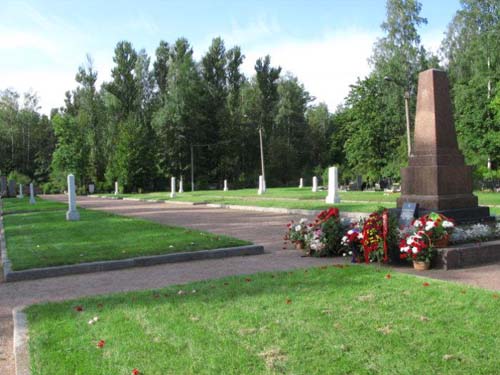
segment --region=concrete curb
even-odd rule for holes
[[[7,256],[7,250],[5,236],[5,232],[3,224],[3,203],[0,198],[0,251],[1,263],[4,279],[5,280],[7,274],[8,274],[13,271],[11,269],[11,265],[10,261]]]
[[[29,338],[26,314],[23,311],[24,307],[18,307],[12,310],[13,316],[13,351],[15,363],[15,371],[16,375],[31,375],[30,367],[30,363],[28,347],[28,338]]]
[[[91,262],[69,265],[14,271],[10,270],[10,263],[6,257],[9,269],[4,268],[4,280],[8,282],[26,280],[31,280],[50,277],[55,277],[67,275],[98,272],[124,269],[134,267],[140,267],[149,266],[167,263],[172,263],[208,259],[212,259],[236,256],[256,255],[264,253],[264,247],[259,245],[248,245],[243,246],[217,249],[159,255],[138,257],[118,260]]]

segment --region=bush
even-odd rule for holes
[[[12,171],[8,176],[7,179],[10,180],[14,180],[18,184],[28,185],[31,181],[31,179],[27,176],[21,173],[16,171]]]

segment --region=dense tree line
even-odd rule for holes
[[[340,166],[342,180],[347,181],[358,175],[371,182],[387,179],[399,180],[399,169],[407,163],[404,93],[409,92],[412,123],[414,118],[418,72],[433,67],[441,67],[449,72],[459,141],[469,163],[475,167],[476,175],[483,178],[497,177],[500,153],[500,4],[494,0],[464,0],[450,24],[442,45],[442,60],[424,50],[417,30],[428,21],[421,17],[421,4],[416,0],[387,0],[387,18],[382,25],[383,36],[375,43],[370,61],[372,72],[366,77],[361,77],[352,85],[344,103],[331,113],[325,104],[312,105],[312,98],[298,79],[272,64],[269,56],[256,60],[254,76],[246,77],[240,70],[245,57],[238,45],[227,49],[222,38],[215,38],[200,61],[194,60],[192,47],[184,37],[172,42],[160,41],[153,57],[134,48],[130,42],[121,41],[115,47],[111,80],[97,88],[97,75],[89,55],[76,74],[77,89],[66,93],[64,107],[52,111],[50,119],[39,114],[36,95],[26,94],[22,105],[18,94],[9,90],[2,92],[0,100],[0,171],[6,173],[16,171],[57,188],[63,187],[66,173],[74,173],[81,188],[93,182],[99,190],[110,190],[114,180],[126,191],[167,189],[169,176],[183,178],[187,189],[193,171],[196,188],[220,187],[225,178],[234,187],[255,186],[260,170],[259,129],[262,129],[267,182],[269,186],[297,184],[298,178],[322,174],[326,167],[333,164]]]

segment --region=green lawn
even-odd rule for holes
[[[3,212],[6,214],[17,212],[31,212],[40,211],[63,210],[67,210],[68,206],[67,204],[42,199],[37,197],[36,200],[36,204],[29,204],[29,198],[25,198],[21,199],[15,198],[6,198],[2,199]]]
[[[232,238],[184,228],[165,226],[152,222],[124,217],[96,211],[80,209],[81,220],[73,222],[65,221],[65,211],[44,211],[4,215],[4,223],[8,255],[12,263],[13,270],[18,270],[104,260],[114,260],[149,255],[154,255],[246,245],[248,242]]]
[[[497,293],[450,283],[395,273],[387,277],[387,270],[364,266],[328,267],[218,279],[151,291],[126,293],[32,306],[27,309],[29,325],[29,345],[33,375],[83,374],[87,375],[128,374],[136,367],[143,375],[184,374],[479,374],[497,374],[500,367],[498,317],[500,313],[500,300]],[[104,341],[102,349],[96,346],[100,339]],[[99,319],[93,324],[87,323],[95,317]]]
[[[312,193],[310,188],[306,188],[301,189],[297,188],[272,188],[267,190],[266,194],[261,196],[257,195],[256,189],[248,189],[232,190],[225,192],[219,190],[205,191],[187,192],[177,195],[173,200],[177,201],[228,204],[248,206],[274,207],[298,209],[321,210],[333,206],[325,203],[326,191],[320,191],[316,193]],[[366,193],[358,192],[343,192],[340,198],[346,202],[334,205],[342,211],[351,212],[370,212],[375,210],[380,206],[391,207],[395,207],[395,202],[398,195],[394,194],[387,195],[381,192]],[[153,199],[169,201],[171,200],[169,193],[165,192],[154,192],[156,193],[136,194],[121,194],[116,197],[125,197],[147,199]],[[115,196],[112,194],[104,194],[104,196]]]
[[[323,191],[313,193],[309,187],[301,188],[271,188],[263,195],[259,196],[256,189],[248,189],[232,190],[225,192],[218,190],[187,192],[178,195],[172,200],[176,201],[215,203],[267,207],[278,207],[294,209],[305,209],[318,210],[327,208],[332,206],[324,203],[327,192]],[[397,193],[370,192],[348,191],[350,192],[340,192],[341,203],[334,205],[342,211],[351,212],[371,212],[382,206],[389,208],[396,207],[396,199],[401,195]],[[475,192],[479,199],[480,205],[499,206],[491,208],[492,215],[500,214],[500,193]],[[142,194],[120,194],[116,197],[125,197],[171,201],[168,191]],[[115,196],[112,194],[102,194],[106,196]]]

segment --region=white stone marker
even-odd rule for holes
[[[223,191],[228,191],[228,187],[227,180],[224,180],[224,186]]]
[[[184,193],[183,186],[183,178],[181,177],[179,181],[179,191],[177,192],[181,193]]]
[[[303,188],[304,187],[303,184],[303,178],[300,178],[299,184],[299,188]]]
[[[171,189],[170,198],[174,198],[176,195],[176,179],[175,177],[171,177]]]
[[[89,184],[88,186],[88,190],[90,194],[93,194],[95,191],[95,185],[93,184]]]
[[[66,220],[71,221],[77,221],[80,219],[80,215],[76,208],[76,198],[75,179],[73,174],[69,174],[67,178],[68,188],[68,206],[69,208],[66,214]]]
[[[318,190],[318,180],[316,176],[313,176],[312,183],[312,192],[317,192]]]
[[[266,185],[266,181],[264,177],[263,178],[262,182],[263,186],[263,192],[265,193],[267,190]]]
[[[263,194],[265,190],[264,189],[264,183],[263,176],[261,175],[259,175],[259,182],[258,195],[262,195]]]
[[[115,185],[113,186],[115,186],[114,195],[118,195],[119,193],[119,188],[118,181],[115,181]]]
[[[338,171],[337,167],[330,167],[328,173],[328,194],[325,201],[329,204],[340,203],[340,197],[338,191]]]
[[[30,198],[29,202],[30,204],[34,204],[36,203],[34,195],[34,188],[33,183],[30,183]]]
[[[23,191],[23,185],[21,184],[19,184],[19,193],[18,198],[22,198],[20,199],[24,198]]]

